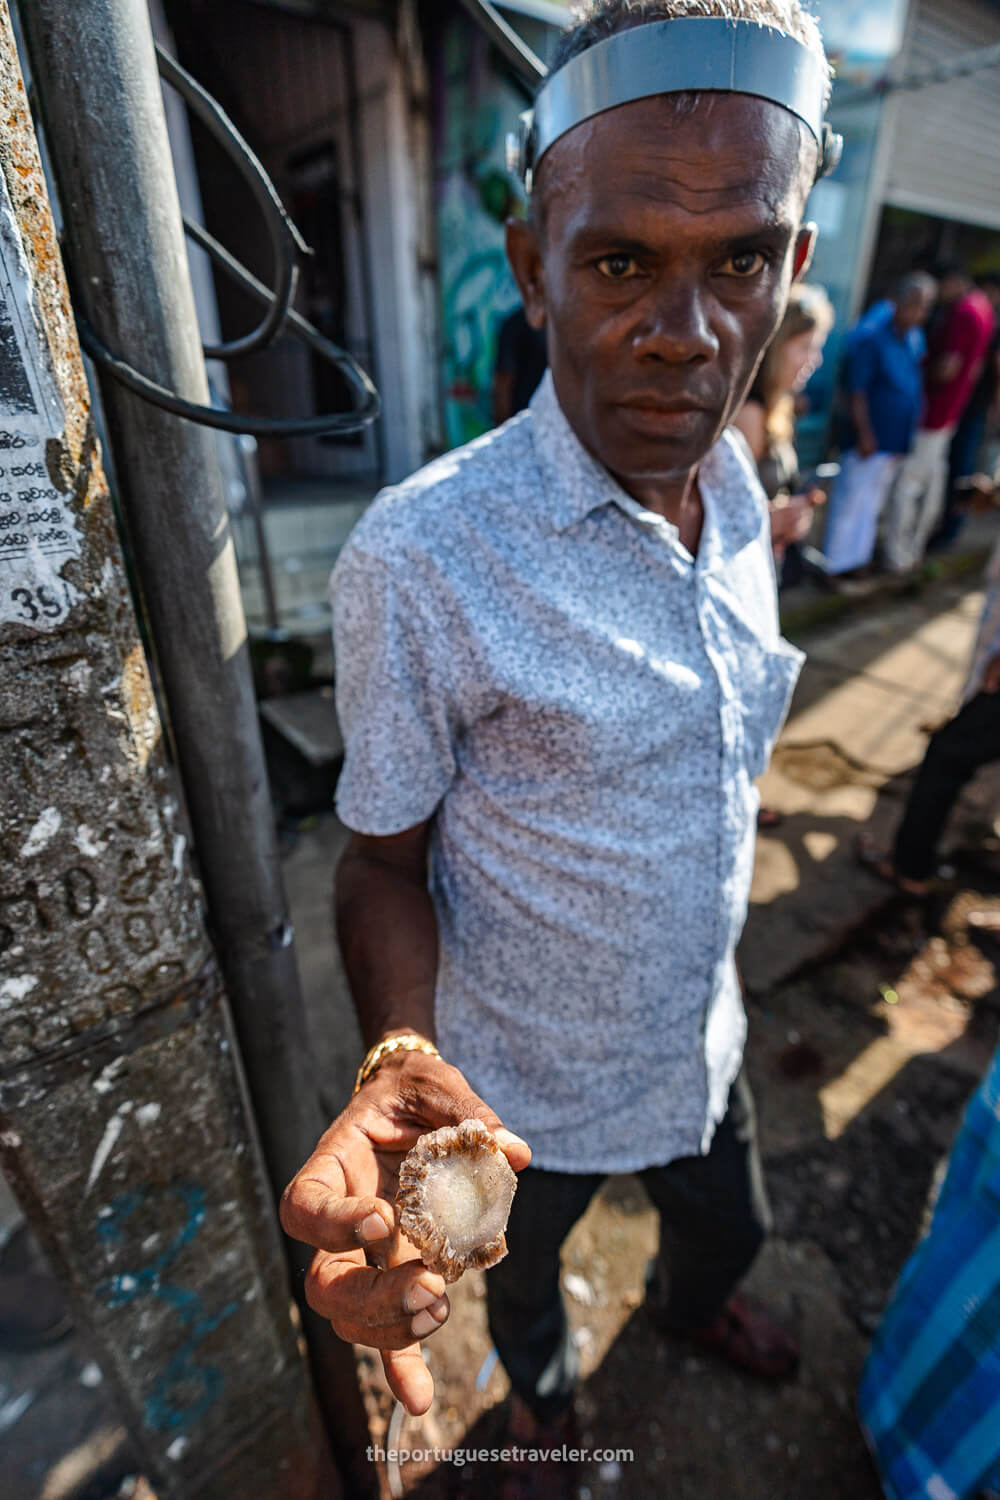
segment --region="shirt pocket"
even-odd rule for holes
[[[748,775],[752,780],[761,776],[767,768],[776,741],[785,721],[805,657],[803,653],[780,638],[775,646],[765,647],[754,639],[745,637],[738,643],[735,683],[742,724],[744,756]]]

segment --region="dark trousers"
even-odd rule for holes
[[[658,1325],[680,1334],[711,1324],[753,1261],[769,1229],[770,1217],[757,1150],[755,1111],[749,1087],[742,1074],[732,1087],[727,1111],[706,1156],[685,1158],[637,1173],[660,1216],[660,1250],[647,1290]],[[604,1174],[569,1174],[528,1168],[520,1174],[507,1234],[509,1255],[486,1276],[491,1335],[515,1391],[541,1421],[551,1421],[569,1406],[578,1376],[578,1359],[571,1339],[559,1283],[561,1245],[604,1179]]]
[[[944,549],[957,539],[967,520],[966,512],[961,508],[968,499],[968,494],[956,490],[957,481],[976,472],[976,465],[986,428],[988,409],[985,405],[967,409],[958,427],[949,450],[949,465],[948,488],[944,514],[931,540],[929,550]]]
[[[894,853],[894,865],[898,874],[914,880],[924,880],[933,873],[939,841],[950,813],[963,787],[982,766],[1000,758],[1000,695],[980,693],[962,708],[958,715],[932,737],[909,799],[902,823],[897,834]]]

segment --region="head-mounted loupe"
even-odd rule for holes
[[[573,58],[540,86],[533,109],[521,117],[521,131],[508,139],[508,167],[522,178],[530,193],[534,173],[546,152],[562,135],[600,113],[646,97],[681,92],[737,92],[769,100],[799,117],[815,137],[820,149],[819,177],[833,171],[840,159],[843,142],[823,120],[828,80],[820,57],[792,37],[755,22],[711,17],[687,17],[642,23],[611,36]]]

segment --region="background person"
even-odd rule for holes
[[[783,580],[797,543],[804,541],[811,530],[815,509],[826,501],[825,491],[816,487],[807,492],[792,493],[798,485],[799,465],[795,444],[796,398],[822,363],[822,351],[834,320],[833,309],[823,287],[801,283],[792,286],[782,323],[768,348],[750,392],[732,423],[746,438],[769,504],[772,546],[778,579]],[[783,816],[771,807],[761,806],[757,818],[758,829],[769,830],[780,826]]]
[[[927,895],[937,860],[939,842],[962,789],[982,767],[1000,758],[1000,544],[996,545],[987,570],[988,590],[960,711],[931,737],[891,850],[879,847],[867,833],[858,840],[858,855],[867,866],[908,893],[918,896]]]
[[[949,466],[945,514],[928,547],[928,551],[945,550],[955,543],[963,528],[969,511],[968,487],[961,484],[980,472],[980,457],[988,429],[1000,419],[1000,328],[995,333],[980,376],[954,436],[949,453]],[[999,278],[993,273],[980,279],[982,285],[996,284]]]
[[[778,331],[766,353],[748,397],[733,422],[747,439],[769,502],[773,547],[779,575],[783,575],[789,547],[807,539],[816,507],[824,503],[827,495],[820,487],[795,494],[799,479],[799,464],[795,444],[796,398],[822,363],[822,352],[834,320],[833,308],[823,287],[800,283],[791,289],[788,306]]]
[[[940,317],[936,319],[929,340],[925,410],[913,447],[900,469],[889,497],[884,552],[889,571],[906,574],[921,561],[944,506],[950,446],[980,374],[995,331],[996,308],[1000,306],[1000,284],[988,283],[984,290],[974,286],[965,272],[950,266],[939,280]]]
[[[848,421],[840,472],[831,492],[824,551],[831,574],[841,575],[867,567],[874,555],[879,517],[900,464],[912,446],[923,407],[923,359],[926,345],[921,331],[935,302],[936,284],[929,274],[917,271],[903,277],[893,300],[879,305],[880,317],[866,314],[849,337],[844,383],[847,395]]]
[[[501,325],[493,386],[493,413],[495,425],[499,426],[527,407],[547,368],[547,354],[544,333],[531,327],[526,318],[523,306],[519,306]]]
[[[1000,1489],[1000,1365],[996,1323],[1000,1313],[1000,1050],[969,1105],[951,1155],[929,1231],[903,1269],[874,1341],[859,1390],[859,1417],[890,1500],[924,1500],[931,1495],[986,1500]]]

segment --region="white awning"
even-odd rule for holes
[[[891,97],[891,140],[883,199],[893,205],[944,218],[1000,229],[1000,155],[996,146],[1000,135],[1000,71],[996,67]],[[1000,43],[1000,8],[991,0],[914,0],[900,71],[905,74],[929,69],[980,49],[986,55]]]

